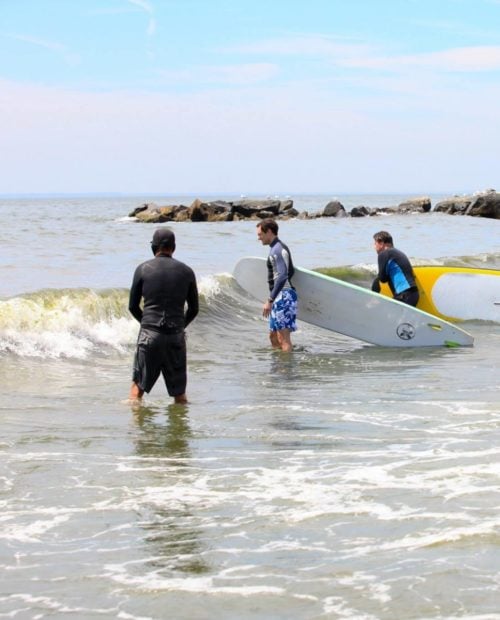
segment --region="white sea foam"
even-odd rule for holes
[[[35,520],[24,526],[22,526],[18,523],[12,525],[8,522],[3,524],[3,530],[0,537],[7,540],[15,540],[19,542],[37,542],[50,530],[58,527],[69,519],[69,515],[62,515],[58,514],[49,520]]]
[[[126,298],[122,291],[96,292],[85,289],[79,289],[74,291],[46,291],[0,302],[0,352],[11,353],[25,357],[86,359],[91,353],[111,351],[123,352],[133,342],[137,332],[136,321],[126,314]]]
[[[198,282],[198,290],[201,295],[203,295],[206,300],[208,301],[221,294],[221,285],[223,280],[229,280],[233,277],[229,274],[220,274],[216,276],[214,275],[205,276],[201,278]]]

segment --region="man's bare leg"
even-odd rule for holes
[[[287,352],[292,352],[291,332],[288,328],[277,332],[277,337],[279,345],[282,351]]]
[[[269,338],[273,349],[280,349],[281,345],[279,339],[278,332],[274,331],[270,331],[269,334]]]
[[[135,382],[133,382],[130,389],[129,396],[129,400],[133,401],[137,401],[142,399],[144,392]]]

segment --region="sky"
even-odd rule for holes
[[[45,193],[203,194],[384,193],[467,193],[489,188],[500,189],[500,0],[0,0],[0,194]]]

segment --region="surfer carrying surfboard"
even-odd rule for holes
[[[416,284],[415,277],[412,266],[408,258],[404,253],[393,246],[393,237],[386,231],[379,231],[373,235],[375,249],[378,255],[378,274],[372,284],[372,291],[380,292],[380,282],[388,283],[394,298],[394,299],[415,307],[419,299],[419,292]]]
[[[270,218],[266,218],[257,224],[257,238],[264,245],[269,245],[270,249],[267,261],[269,291],[269,296],[263,307],[262,315],[269,319],[270,339],[273,348],[278,348],[285,352],[292,352],[291,332],[296,331],[297,301],[297,294],[291,283],[291,279],[294,273],[293,261],[290,250],[278,237],[278,225],[276,221]]]

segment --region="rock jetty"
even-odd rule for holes
[[[476,193],[471,196],[455,196],[436,204],[434,211],[455,215],[466,215],[496,219],[500,219],[500,194],[491,189],[483,192]]]
[[[312,213],[299,211],[294,207],[293,200],[263,199],[244,199],[233,201],[217,200],[208,202],[196,199],[189,205],[168,205],[160,206],[154,203],[145,203],[133,210],[129,215],[138,221],[148,223],[181,222],[220,222],[263,219],[270,217],[281,220],[294,218],[305,219],[355,217],[377,216],[383,214],[402,214],[439,212],[454,215],[468,215],[496,219],[500,219],[500,195],[494,190],[488,190],[468,196],[455,196],[440,202],[432,209],[431,199],[426,196],[413,198],[394,206],[373,208],[363,205],[354,207],[348,212],[339,200],[329,201],[320,212]]]

